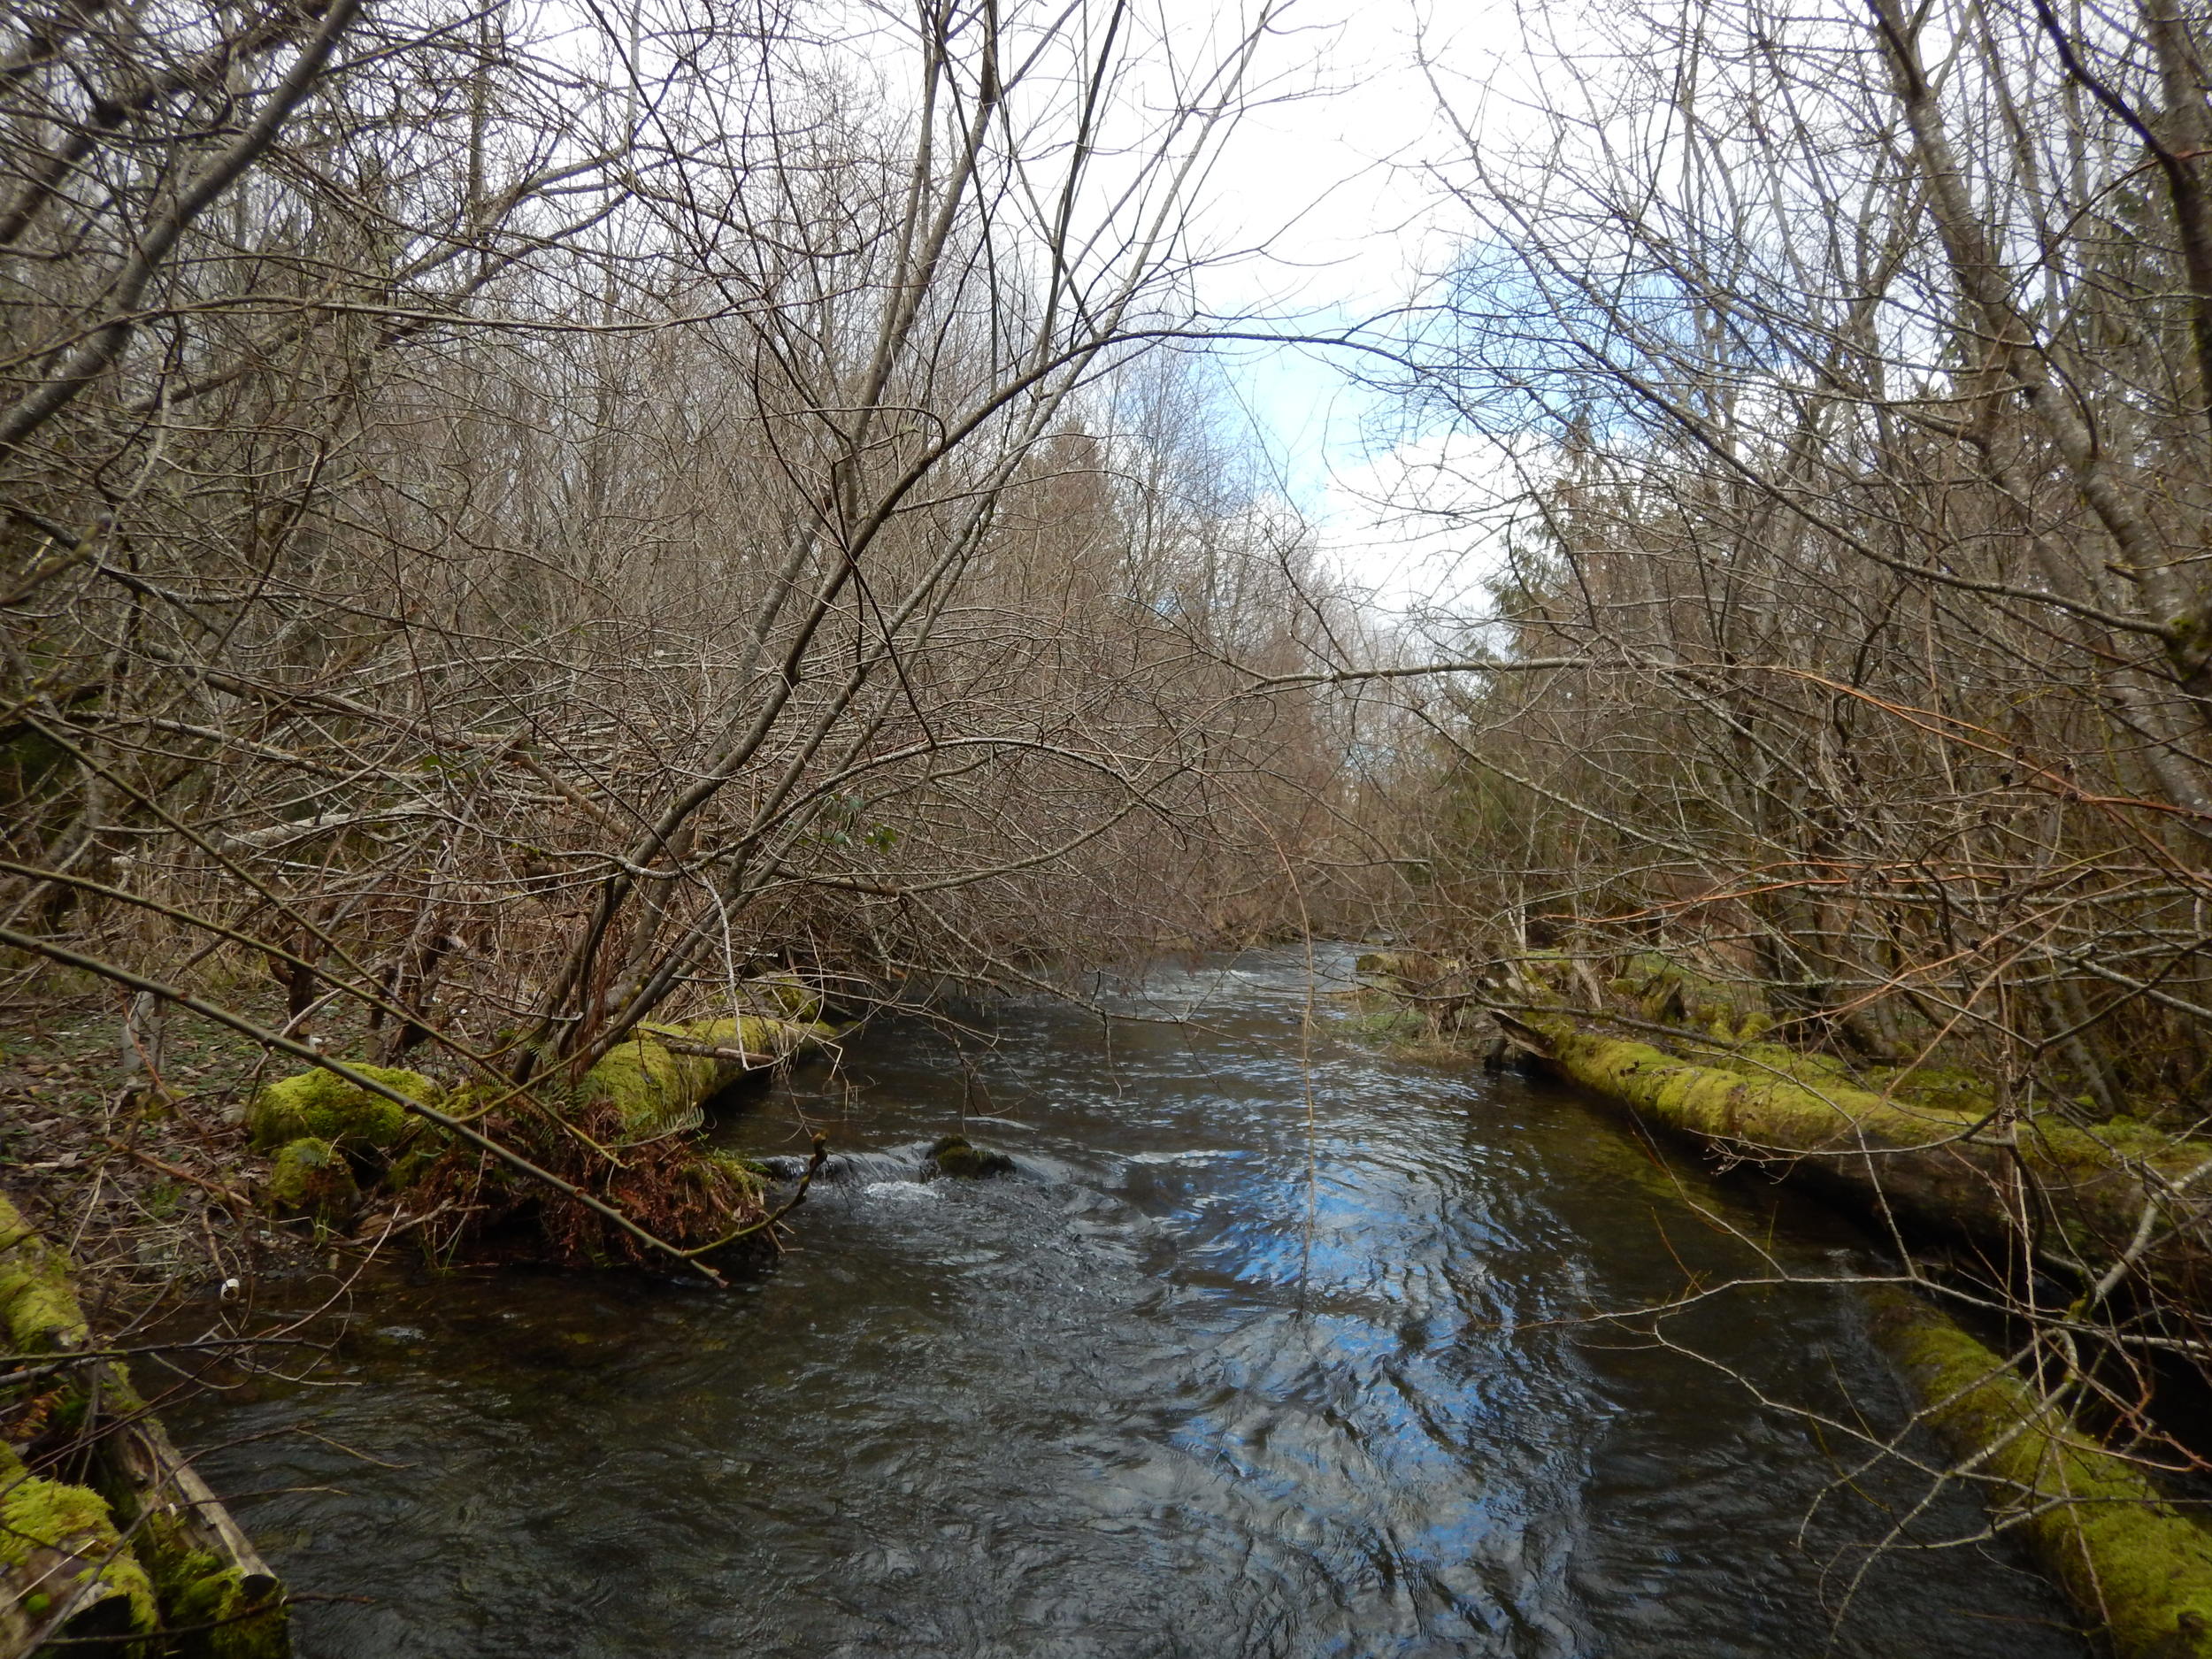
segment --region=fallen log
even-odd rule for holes
[[[2212,1286],[2201,1186],[2212,1167],[2212,1145],[2133,1125],[2085,1129],[2040,1118],[2019,1121],[1988,1106],[1930,1105],[1860,1087],[1836,1064],[1758,1041],[1756,1013],[1693,1009],[1717,1042],[1692,1031],[1669,1037],[1727,1064],[1688,1060],[1646,1042],[1597,1034],[1563,1009],[1491,1004],[1500,1025],[1557,1074],[1734,1161],[1754,1161],[1811,1182],[1878,1217],[1975,1239],[2005,1258],[2019,1246],[2024,1214],[2048,1224],[2081,1277],[2135,1268],[2203,1304]],[[1893,1286],[1870,1286],[1873,1333],[1924,1401],[1925,1419],[1948,1440],[1962,1467],[1998,1483],[1997,1520],[2021,1527],[2036,1555],[2088,1619],[2106,1628],[2121,1659],[2212,1659],[2212,1534],[2175,1509],[2142,1469],[2113,1454],[1979,1343],[1927,1303]],[[1544,988],[1517,974],[1509,988],[1531,998]]]
[[[605,1101],[616,1110],[623,1122],[619,1144],[633,1144],[695,1130],[703,1120],[705,1101],[742,1076],[820,1047],[835,1035],[833,1028],[815,1022],[757,1016],[641,1026],[612,1048],[584,1075],[579,1094],[585,1102]]]
[[[123,1653],[126,1644],[157,1629],[158,1616],[150,1580],[132,1549],[119,1534],[107,1503],[89,1488],[32,1475],[11,1448],[0,1448],[0,1649],[12,1658],[33,1652]]]
[[[1895,1286],[1870,1286],[1874,1333],[1926,1403],[1925,1415],[1963,1467],[1994,1486],[1990,1505],[1999,1525],[2018,1526],[2041,1563],[2087,1618],[2107,1629],[2120,1659],[2212,1659],[2212,1534],[2175,1509],[2139,1467],[2112,1454],[2073,1422],[2060,1404],[2040,1395],[1994,1354],[1926,1302]]]
[[[1970,1238],[2006,1260],[2019,1250],[2024,1215],[2042,1225],[2045,1264],[2093,1279],[2116,1264],[2146,1272],[2164,1289],[2200,1306],[2212,1304],[2212,1248],[2208,1248],[2206,1175],[2212,1171],[2212,1146],[2135,1125],[2083,1129],[2039,1115],[2024,1119],[1912,1103],[1821,1074],[1778,1048],[1763,1068],[1756,1064],[1762,1045],[1746,1046],[1755,1063],[1735,1070],[1683,1059],[1647,1043],[1593,1033],[1564,1013],[1494,1010],[1501,1022],[1558,1073],[1669,1128],[1700,1139],[1732,1161],[1753,1161],[1807,1179],[1880,1220]]]
[[[725,1045],[696,1043],[670,1034],[662,1034],[657,1040],[672,1054],[716,1060],[738,1067],[741,1071],[767,1069],[777,1064],[777,1056],[763,1051],[751,1051]]]
[[[174,1651],[185,1659],[280,1659],[291,1650],[281,1583],[220,1501],[175,1447],[119,1367],[100,1364],[95,1385],[110,1420],[94,1441],[90,1455],[91,1485],[105,1497],[116,1522],[149,1571],[165,1630],[173,1634]]]
[[[87,1471],[88,1484],[79,1486],[32,1474],[12,1448],[0,1446],[0,1588],[9,1593],[0,1621],[0,1655],[9,1659],[61,1636],[120,1641],[162,1634],[162,1650],[193,1659],[281,1659],[291,1650],[281,1585],[223,1505],[177,1450],[119,1363],[82,1355],[89,1336],[64,1253],[46,1242],[4,1199],[0,1199],[0,1317],[18,1358],[51,1357],[42,1380],[62,1390],[63,1402],[53,1416],[74,1425],[72,1441],[49,1449],[53,1464]]]

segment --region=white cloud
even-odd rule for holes
[[[1273,46],[1279,58],[1302,65],[1276,85],[1284,96],[1249,110],[1225,144],[1197,196],[1210,248],[1241,251],[1201,273],[1200,299],[1217,314],[1252,313],[1286,331],[1325,334],[1389,314],[1452,261],[1461,215],[1448,211],[1450,180],[1463,175],[1471,146],[1525,137],[1533,72],[1518,9],[1497,4],[1360,4],[1357,0],[1301,0],[1287,11],[1289,36]],[[1228,385],[1272,455],[1283,498],[1312,526],[1327,563],[1380,611],[1402,617],[1440,607],[1479,608],[1482,582],[1498,564],[1501,516],[1525,491],[1530,461],[1474,434],[1440,434],[1378,444],[1376,434],[1398,424],[1399,412],[1373,362],[1319,348],[1238,346],[1224,350]],[[1450,97],[1458,113],[1447,118],[1439,96]]]
[[[1489,609],[1484,586],[1502,567],[1508,529],[1525,514],[1528,491],[1551,475],[1555,457],[1545,447],[1508,444],[1478,433],[1453,432],[1416,437],[1330,472],[1313,523],[1321,554],[1330,567],[1379,610],[1409,617],[1478,618]]]

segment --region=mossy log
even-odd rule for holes
[[[90,1486],[76,1486],[31,1475],[11,1448],[0,1447],[0,1651],[12,1659],[42,1634],[123,1641],[162,1631],[159,1650],[196,1659],[280,1659],[291,1650],[280,1585],[224,1507],[174,1448],[120,1365],[87,1355],[88,1331],[63,1253],[48,1244],[4,1199],[0,1199],[0,1317],[19,1356],[53,1356],[73,1398],[61,1415],[81,1419],[81,1444],[67,1454],[88,1472]],[[73,1644],[63,1652],[96,1651]],[[66,1613],[62,1628],[46,1629]]]
[[[2212,1302],[2212,1258],[2202,1225],[2207,1194],[2184,1184],[2212,1155],[2212,1146],[2134,1126],[2108,1125],[2093,1133],[2040,1118],[2008,1124],[1990,1114],[1912,1102],[1855,1087],[1813,1058],[1770,1045],[1753,1045],[1728,1056],[1730,1066],[1686,1061],[1646,1043],[1595,1034],[1562,1014],[1525,1013],[1501,1017],[1561,1074],[1671,1129],[1703,1139],[1730,1155],[1783,1164],[1868,1212],[1918,1228],[1966,1235],[2004,1251],[2016,1248],[2024,1181],[2031,1180],[2050,1235],[2078,1262],[2097,1271],[2131,1248],[2147,1202],[2158,1205],[2161,1240],[2142,1263],[2163,1286],[2200,1305]]]
[[[2212,1659],[2212,1533],[2173,1509],[2138,1467],[2110,1454],[2006,1367],[2001,1359],[1933,1308],[1901,1289],[1885,1286],[1873,1289],[1873,1331],[1927,1404],[1928,1419],[1943,1435],[1958,1458],[2009,1489],[1993,1505],[2001,1520],[2013,1517],[2042,1563],[2087,1618],[2106,1627],[2120,1659]]]
[[[399,1104],[317,1068],[281,1079],[263,1088],[247,1110],[252,1145],[275,1156],[266,1193],[280,1211],[341,1221],[360,1201],[353,1174],[365,1179],[419,1164],[423,1135],[437,1136]],[[622,1125],[617,1144],[630,1145],[692,1130],[703,1120],[703,1102],[749,1071],[769,1068],[819,1046],[835,1035],[834,1028],[809,1018],[746,1017],[641,1026],[588,1070],[576,1092],[579,1106],[603,1102],[615,1108]],[[412,1071],[349,1062],[350,1068],[417,1102],[464,1113],[470,1091],[450,1097],[437,1081]],[[771,985],[777,1006],[818,1012],[819,1000],[795,983]]]
[[[211,1490],[180,1453],[118,1368],[104,1368],[104,1409],[118,1420],[96,1441],[91,1477],[150,1575],[172,1650],[182,1659],[282,1659],[290,1652],[289,1621],[280,1581]]]
[[[688,1131],[701,1125],[705,1101],[747,1072],[772,1066],[823,1044],[835,1034],[833,1028],[815,1022],[748,1016],[677,1024],[641,1025],[586,1072],[579,1093],[586,1102],[603,1101],[615,1108],[622,1123],[620,1144],[634,1144]]]
[[[129,1546],[121,1539],[106,1501],[89,1488],[31,1475],[13,1451],[0,1446],[0,1649],[9,1655],[123,1652],[127,1642],[156,1630],[158,1617],[151,1581]]]

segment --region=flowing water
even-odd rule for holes
[[[969,1058],[918,1026],[880,1029],[853,1048],[839,1083],[803,1076],[721,1132],[757,1155],[791,1150],[795,1105],[825,1121],[847,1157],[796,1217],[798,1249],[722,1293],[626,1275],[485,1274],[384,1282],[359,1298],[329,1387],[257,1386],[203,1398],[171,1417],[298,1592],[303,1651],[319,1659],[437,1655],[2083,1655],[2060,1602],[2002,1543],[1940,1545],[1982,1525],[1962,1498],[1909,1518],[1913,1486],[1877,1471],[1854,1482],[1850,1437],[1754,1400],[1749,1388],[1886,1428],[1901,1407],[1846,1291],[1814,1285],[1738,1291],[1701,1302],[1650,1333],[1590,1319],[1739,1275],[1847,1271],[1867,1259],[1847,1228],[1747,1177],[1717,1182],[1564,1089],[1394,1060],[1342,1031],[1340,958],[1325,962],[1314,1026],[1302,952],[1154,979],[1144,1008],[1194,1010],[1194,1023],[1114,1021],[1043,1005],[1000,1010],[995,1048]],[[918,1153],[959,1129],[1020,1161],[1010,1179],[919,1180]],[[1863,1545],[1910,1523],[1864,1574]]]

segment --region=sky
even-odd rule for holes
[[[1511,122],[1514,91],[1531,81],[1517,0],[1149,0],[1122,17],[1140,14],[1113,96],[1124,117],[1091,165],[1102,205],[1142,174],[1157,127],[1214,101],[1209,88],[1185,83],[1232,59],[1256,12],[1271,8],[1275,20],[1247,77],[1248,104],[1186,201],[1202,263],[1194,278],[1201,311],[1277,333],[1325,334],[1391,315],[1451,263],[1461,218],[1441,180],[1465,173],[1467,139],[1439,106],[1440,92],[1480,143],[1494,119]],[[1511,492],[1515,475],[1497,445],[1465,432],[1410,428],[1396,400],[1360,382],[1360,357],[1319,346],[1221,345],[1218,383],[1268,457],[1279,507],[1304,523],[1325,564],[1393,618],[1435,607],[1480,607],[1480,578],[1496,565],[1494,540],[1464,517]],[[853,0],[856,52],[887,63],[887,90],[901,84],[913,37],[891,0]],[[1070,62],[1030,70],[1049,121],[1064,120]],[[1056,153],[1066,136],[1048,125],[1038,130],[1040,157]],[[1061,37],[1079,52],[1098,44],[1085,21]],[[1048,5],[1033,15],[1048,34],[1071,15]],[[1119,221],[1126,227],[1144,219],[1141,206]]]
[[[1443,65],[1441,87],[1462,114],[1483,119],[1482,86],[1512,82],[1519,22],[1504,0],[1293,0],[1286,37],[1274,43],[1286,96],[1245,113],[1198,196],[1198,213],[1217,247],[1267,250],[1217,266],[1202,278],[1202,301],[1217,312],[1258,311],[1325,331],[1390,311],[1450,261],[1456,227],[1440,182],[1460,170],[1464,141],[1438,108],[1440,83],[1422,68],[1422,56]],[[1231,391],[1270,449],[1286,503],[1310,524],[1325,559],[1388,611],[1466,603],[1494,557],[1463,524],[1440,525],[1432,509],[1463,510],[1509,489],[1512,473],[1497,447],[1471,434],[1405,429],[1402,411],[1346,373],[1356,359],[1312,348],[1244,348],[1231,350],[1224,363]]]
[[[1201,312],[1275,333],[1326,334],[1393,314],[1451,264],[1463,219],[1444,182],[1465,175],[1467,138],[1512,137],[1515,96],[1532,82],[1517,0],[1150,0],[1120,17],[1139,14],[1111,100],[1122,111],[1090,165],[1097,206],[1121,200],[1107,217],[1131,230],[1147,213],[1117,194],[1143,176],[1160,128],[1212,102],[1218,88],[1187,84],[1232,59],[1255,14],[1268,7],[1275,19],[1247,79],[1248,104],[1185,200],[1201,264],[1194,279]],[[1496,564],[1496,537],[1466,518],[1513,494],[1516,473],[1499,446],[1471,433],[1410,426],[1398,402],[1359,380],[1360,357],[1322,347],[1234,343],[1217,347],[1217,384],[1266,454],[1279,507],[1304,524],[1325,564],[1391,619],[1432,609],[1481,609],[1481,580]],[[856,54],[884,60],[887,94],[910,72],[911,27],[893,0],[853,0]],[[1062,150],[1070,71],[1097,42],[1086,18],[1060,37],[1079,56],[1030,63],[1046,124],[1034,130],[1041,160]],[[1071,15],[1048,4],[1031,15],[1048,36]]]

